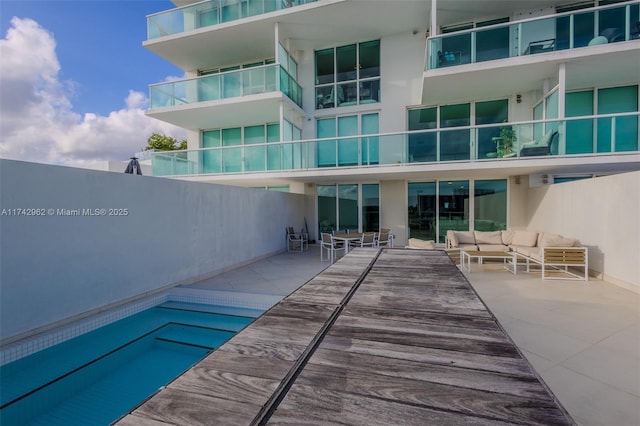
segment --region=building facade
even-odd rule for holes
[[[639,169],[640,1],[591,0],[587,2],[534,0],[289,0],[175,0],[176,8],[147,16],[148,38],[143,45],[185,71],[185,79],[151,85],[148,115],[187,129],[189,150],[152,154],[153,175],[303,193],[306,197],[305,219],[312,238],[332,229],[376,230],[391,227],[399,245],[411,237],[443,242],[447,230],[497,230],[527,226],[526,194],[529,188]]]

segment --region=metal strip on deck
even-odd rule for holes
[[[233,338],[120,421],[118,425],[271,424],[421,424],[455,425],[462,424],[512,424],[571,425],[575,424],[514,345],[445,252],[395,249],[356,249],[286,298]]]

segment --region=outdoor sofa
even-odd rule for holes
[[[532,263],[541,266],[542,279],[552,278],[563,279],[577,279],[588,280],[588,248],[581,246],[577,240],[550,233],[522,230],[482,231],[456,231],[448,230],[446,237],[446,246],[447,250],[482,251],[494,251],[515,252],[519,263],[525,265],[528,273]],[[558,274],[559,270],[563,274]]]

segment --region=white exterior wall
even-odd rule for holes
[[[579,239],[582,245],[589,247],[589,269],[602,274],[604,279],[640,292],[640,171],[615,175],[560,184],[548,185],[530,189],[528,197],[528,229],[560,234],[566,237]]]
[[[380,228],[390,228],[395,237],[394,244],[395,247],[404,247],[407,242],[407,202],[408,198],[407,191],[407,184],[405,180],[400,180],[396,181],[380,181]]]
[[[426,44],[423,31],[413,35],[409,32],[381,39],[381,104],[382,110],[380,118],[380,133],[386,133],[407,131],[407,119],[406,110],[408,106],[421,104],[423,77],[425,66],[425,48]]]
[[[4,339],[169,286],[194,281],[281,251],[285,250],[285,226],[304,227],[304,195],[90,170],[4,160],[0,160],[0,209],[36,208],[41,209],[127,209],[127,216],[66,216],[51,214],[36,217],[3,215],[0,219],[1,249],[0,280],[0,339]]]

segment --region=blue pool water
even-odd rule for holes
[[[0,367],[0,424],[4,426],[21,425],[106,425],[122,416],[230,338],[261,314],[260,310],[170,302],[142,312]]]

